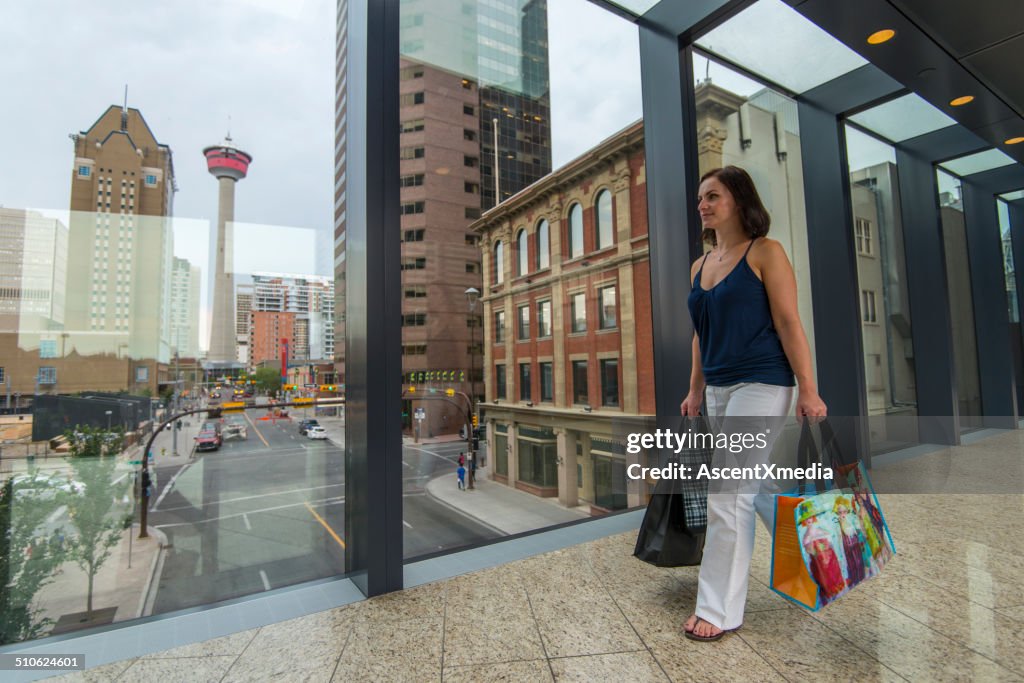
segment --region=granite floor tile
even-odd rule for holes
[[[45,679],[54,683],[106,683],[114,680],[135,663],[137,659],[127,659],[98,666],[80,671],[75,671],[67,674]]]
[[[235,660],[235,656],[209,656],[204,657],[143,660],[137,660],[117,678],[118,683],[152,683],[157,680],[163,683],[218,683]]]
[[[596,681],[629,681],[633,683],[668,683],[670,680],[650,652],[642,651],[560,658],[552,658],[551,665],[556,682],[568,682],[590,683]]]
[[[217,656],[239,655],[249,644],[257,634],[259,629],[250,630],[180,647],[143,656],[142,660],[166,658]]]
[[[443,683],[552,683],[553,679],[550,666],[546,659],[506,662],[449,667],[446,662],[443,674]]]
[[[517,603],[506,605],[504,610],[492,610],[483,615],[465,611],[455,614],[449,609],[444,625],[444,647],[445,665],[458,666],[482,663],[537,659],[545,656],[537,624],[533,618],[525,599]]]
[[[1020,622],[1024,622],[1024,606],[1017,606],[1013,607],[1001,607],[996,609],[995,611],[1002,615]]]
[[[363,621],[355,624],[331,680],[340,683],[348,683],[352,681],[441,681],[442,657],[443,620],[438,618],[393,621]]]
[[[679,634],[676,644],[661,645],[651,648],[654,656],[672,680],[678,682],[704,683],[708,681],[719,683],[745,683],[751,681],[767,683],[784,683],[785,679],[745,642],[740,634],[729,635],[713,643],[702,643],[689,640]]]
[[[380,595],[359,604],[360,610],[359,620],[379,622],[412,619],[438,618],[443,616],[448,581],[440,581],[405,590]]]
[[[243,683],[254,680],[328,681],[348,638],[350,631],[359,611],[358,605],[335,609],[263,627],[239,656],[224,678],[225,683]]]

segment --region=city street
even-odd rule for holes
[[[312,440],[298,433],[299,413],[294,420],[261,421],[264,410],[249,410],[247,440],[227,440],[218,451],[195,453],[195,459],[158,457],[155,466],[158,484],[148,522],[167,536],[168,546],[159,577],[152,613],[160,613],[339,574],[344,569],[344,454],[340,444],[343,431],[340,418],[322,418],[332,440]],[[449,475],[455,487],[456,460],[465,443],[406,445],[403,450],[404,546],[406,558],[494,538],[497,532],[425,494],[426,483],[436,476]],[[190,451],[194,429],[178,444],[182,453]]]

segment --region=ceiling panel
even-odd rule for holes
[[[1024,32],[1024,2],[1017,0],[889,0],[916,23],[935,37],[958,59]]]
[[[1024,33],[1021,36],[976,53],[964,59],[963,63],[987,82],[991,89],[1019,113],[1024,116],[1024,78],[1021,71],[1024,60]],[[1019,4],[1024,8],[1024,1]]]

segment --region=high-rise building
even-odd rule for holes
[[[258,352],[251,344],[256,318],[255,314],[268,312],[291,313],[291,328],[286,336],[290,339],[289,360],[297,362],[331,360],[334,353],[334,283],[330,278],[312,275],[289,275],[266,273],[253,273],[250,282],[240,283],[236,290],[236,304],[238,308],[238,336],[245,334],[249,340],[247,365],[251,368],[267,360],[267,347],[265,343]],[[265,331],[261,330],[254,334],[263,340]],[[247,318],[243,323],[241,316],[243,309],[247,311]],[[283,319],[273,319],[279,329]],[[268,323],[260,323],[265,327]]]
[[[279,368],[284,349],[287,345],[288,363],[294,358],[292,348],[296,314],[290,312],[270,311],[253,311],[251,315],[249,353],[250,368],[267,366]]]
[[[253,309],[253,286],[251,282],[236,283],[236,295],[235,299],[236,313],[236,345],[237,361],[245,366],[249,366],[249,334],[251,323],[251,313]]]
[[[479,313],[470,313],[465,293],[469,287],[481,288],[481,263],[477,237],[465,228],[486,209],[516,193],[551,172],[551,149],[546,0],[489,0],[485,2],[443,3],[402,2],[400,43],[401,202],[404,371],[459,372],[465,379],[464,389],[470,392],[475,375],[477,391],[483,387],[480,354]],[[344,336],[345,306],[346,136],[346,1],[338,0],[335,229],[336,335]],[[344,382],[344,344],[337,344],[339,381]]]
[[[73,136],[74,152],[71,185],[67,280],[75,285],[67,289],[65,323],[66,345],[81,355],[105,354],[132,361],[122,388],[133,389],[147,387],[156,394],[158,365],[170,359],[170,307],[173,236],[169,218],[172,214],[175,188],[172,152],[168,146],[158,142],[139,110],[111,105],[89,129]]]
[[[199,353],[199,321],[201,274],[200,268],[192,264],[186,259],[174,257],[172,266],[171,287],[171,329],[170,342],[173,350],[177,351],[179,357],[197,357]]]

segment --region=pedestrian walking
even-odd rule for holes
[[[466,468],[461,463],[457,469],[458,487],[461,490],[465,490],[465,482]]]
[[[458,465],[460,466],[464,466],[465,464],[465,454],[464,452],[460,452],[458,459]]]
[[[730,458],[749,466],[766,460],[779,431],[766,425],[782,422],[791,410],[795,384],[798,389],[796,408],[798,419],[826,416],[827,407],[817,393],[809,348],[798,311],[794,271],[780,243],[766,237],[771,220],[747,171],[731,165],[706,173],[701,179],[697,205],[703,226],[703,239],[713,247],[692,265],[688,304],[695,331],[692,343],[692,368],[689,391],[679,407],[683,416],[696,416],[706,398],[708,416],[721,428],[729,418],[728,431],[750,430],[767,434],[767,443],[740,453],[715,452],[715,460]],[[684,625],[685,637],[700,641],[713,641],[742,626],[755,533],[755,491],[744,488],[727,493],[709,493],[707,503],[708,520],[695,609]]]

